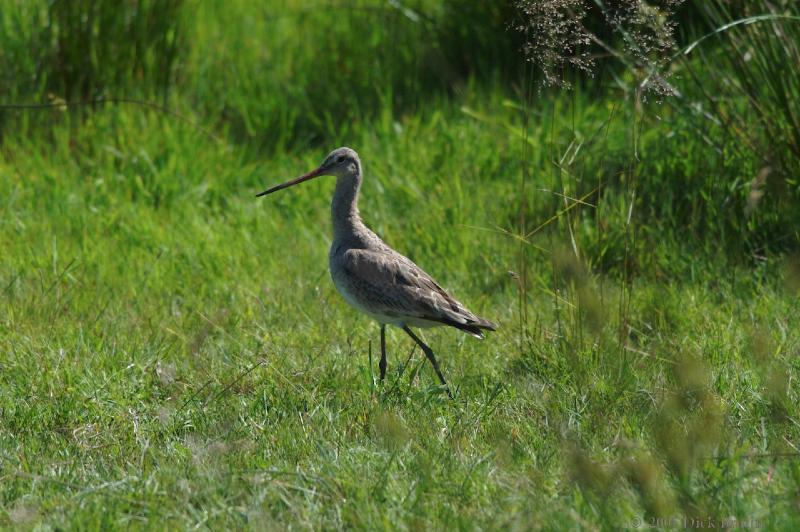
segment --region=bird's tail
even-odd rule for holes
[[[468,323],[451,323],[451,325],[479,339],[484,339],[484,335],[483,330],[494,331],[497,329],[497,325],[483,318],[477,317]]]

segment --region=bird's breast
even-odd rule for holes
[[[378,312],[373,303],[375,299],[366,285],[346,270],[345,265],[345,253],[351,248],[345,244],[334,242],[331,247],[329,255],[329,267],[332,280],[337,290],[341,296],[349,305],[382,323],[389,322],[387,317]]]

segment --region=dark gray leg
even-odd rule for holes
[[[436,373],[440,381],[447,391],[448,395],[451,399],[454,398],[439,367],[438,363],[432,350],[405,325],[403,329],[421,348],[433,366]]]
[[[383,383],[387,367],[386,348],[385,333],[386,325],[381,323],[381,358],[379,363],[380,373],[380,379]]]

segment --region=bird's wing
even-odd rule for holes
[[[418,318],[455,326],[494,328],[493,324],[474,315],[459,302],[444,291],[429,275],[407,258],[394,252],[387,253],[361,249],[350,249],[344,253],[343,273],[348,276],[348,280],[359,288],[359,293],[370,293],[369,301],[360,302],[374,312],[390,316]]]

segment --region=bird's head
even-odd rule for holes
[[[360,173],[360,160],[357,153],[351,149],[346,147],[342,147],[331,151],[318,168],[308,173],[288,181],[279,185],[274,186],[258,194],[258,197],[266,195],[317,177],[325,175],[336,176],[337,178],[350,177],[354,177]]]
[[[357,152],[347,147],[342,147],[334,150],[327,156],[320,167],[323,171],[322,175],[333,175],[337,177],[343,177],[353,175],[359,172],[360,162]]]

